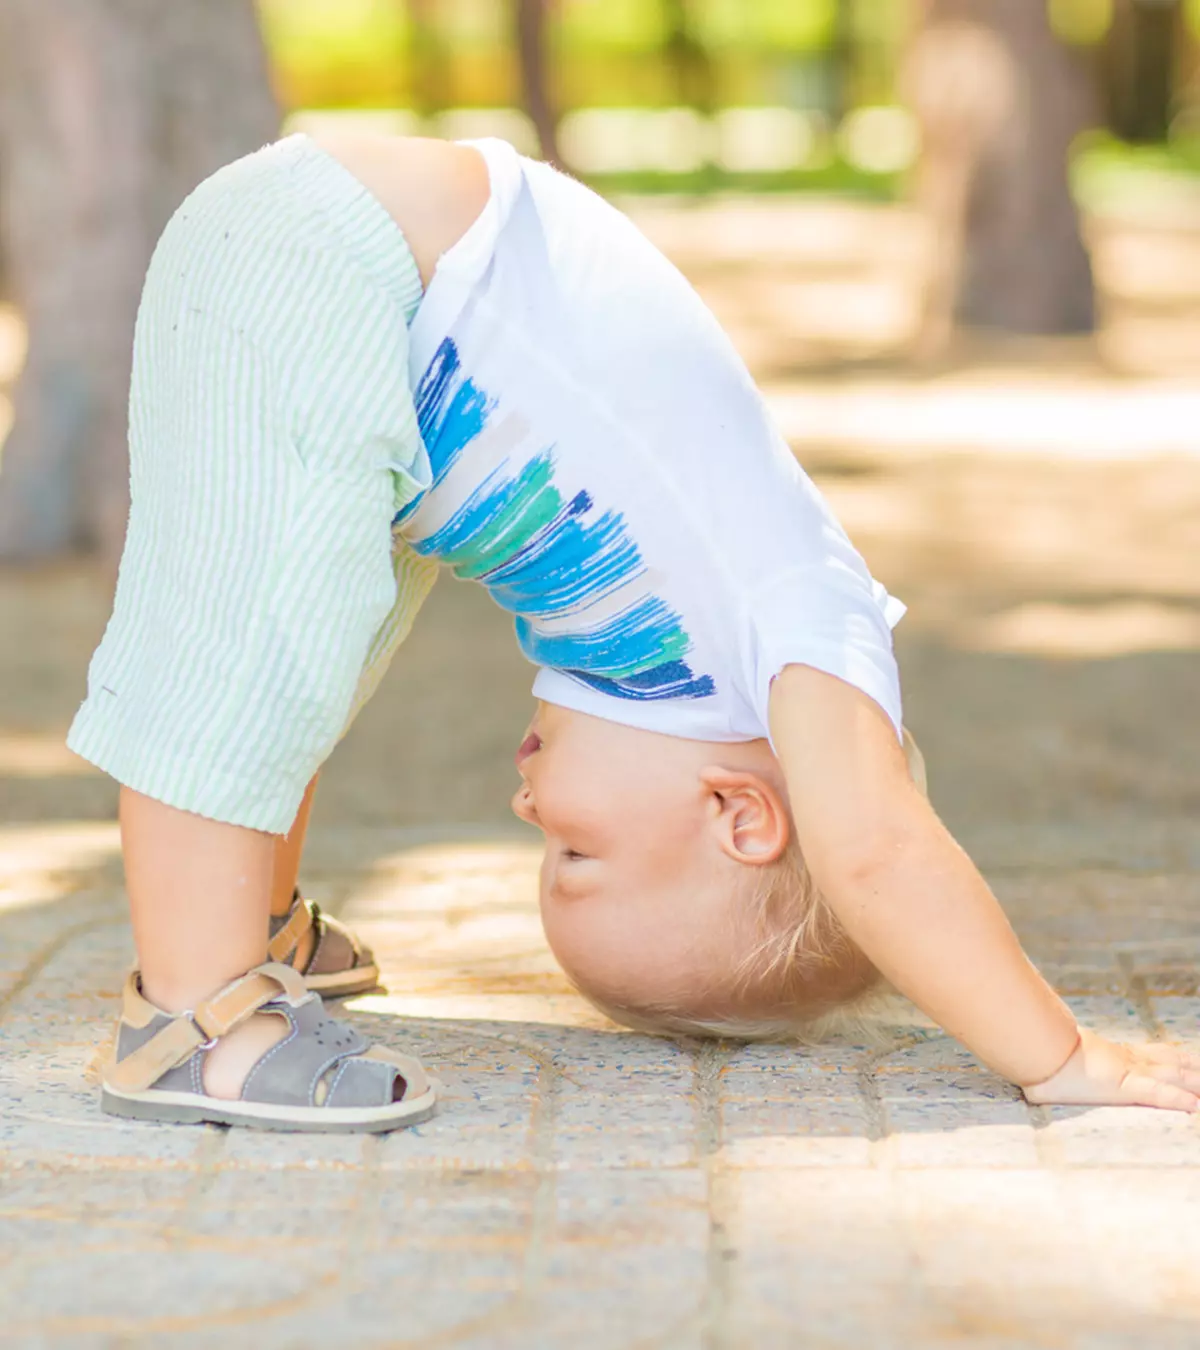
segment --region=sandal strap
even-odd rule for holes
[[[267,962],[236,979],[189,1012],[177,1015],[160,1031],[138,1048],[109,1067],[105,1078],[118,1091],[134,1092],[146,1090],[165,1073],[183,1063],[202,1046],[209,1046],[249,1018],[266,1004],[282,996],[295,1006],[311,998],[302,979],[290,966]],[[141,994],[137,970],[129,975],[124,992],[125,1009],[138,1005],[151,1007]]]
[[[242,1087],[241,1100],[274,1105],[315,1106],[340,1104],[337,1083],[342,1079],[374,1078],[373,1086],[367,1089],[370,1100],[360,1104],[385,1105],[390,1100],[395,1065],[374,1063],[369,1067],[358,1064],[369,1044],[356,1028],[346,1022],[329,1017],[320,1001],[314,999],[310,1004],[290,1011],[294,1033],[273,1047],[250,1068]],[[317,1100],[318,1085],[329,1076],[327,1097]]]
[[[268,960],[272,962],[285,962],[296,952],[303,937],[312,929],[315,917],[313,911],[315,907],[301,897],[297,890],[292,909],[285,922],[272,938],[268,946]]]

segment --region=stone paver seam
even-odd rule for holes
[[[1025,1104],[1033,1134],[1034,1150],[1040,1166],[1051,1172],[1061,1171],[1065,1166],[1065,1160],[1058,1137],[1050,1129],[1054,1119],[1050,1107]]]
[[[64,929],[35,953],[0,996],[0,1022],[7,1015],[13,1005],[56,956],[78,936],[103,928],[121,926],[125,921],[124,916],[113,915],[108,917],[95,917],[79,921]]]
[[[178,1204],[171,1215],[162,1226],[159,1237],[168,1249],[191,1243],[193,1235],[184,1230],[186,1220],[211,1188],[217,1179],[221,1159],[226,1149],[229,1130],[210,1125],[202,1126],[201,1138],[192,1159],[196,1170],[184,1188]]]
[[[442,1350],[473,1339],[481,1332],[495,1332],[530,1320],[535,1310],[533,1301],[544,1279],[547,1251],[553,1237],[557,1191],[557,1170],[553,1158],[560,1072],[552,1053],[509,1033],[492,1034],[459,1028],[465,1040],[503,1044],[517,1048],[537,1066],[538,1075],[529,1130],[529,1149],[537,1179],[529,1226],[524,1243],[524,1258],[520,1287],[499,1306],[432,1335],[424,1333],[414,1338],[391,1339],[378,1343],[377,1350],[408,1350],[419,1345],[422,1350]]]
[[[640,1338],[628,1343],[622,1350],[680,1350],[683,1346],[690,1350],[695,1344],[696,1318],[694,1314],[688,1314],[662,1331],[645,1338]],[[730,1347],[735,1343],[729,1342]],[[704,1342],[706,1349],[708,1343]]]
[[[9,1297],[7,1290],[24,1290],[33,1270],[51,1260],[59,1260],[57,1255],[49,1257],[41,1250],[27,1249],[10,1255],[2,1270],[4,1299]],[[78,1210],[52,1204],[3,1209],[0,1213],[0,1222],[15,1219],[33,1220],[41,1223],[58,1222],[71,1231],[77,1231],[82,1221]],[[143,1219],[107,1214],[104,1219],[107,1227],[128,1237],[133,1248],[152,1251],[163,1230],[157,1220]],[[74,1256],[93,1252],[112,1252],[111,1242],[90,1243],[86,1239],[70,1243],[69,1249]],[[40,1331],[40,1323],[30,1322],[21,1325]],[[14,1327],[10,1324],[0,1339],[14,1333]],[[146,1247],[138,1248],[139,1239],[145,1241]]]
[[[1153,1041],[1162,1041],[1166,1039],[1165,1030],[1155,1016],[1150,998],[1147,991],[1144,978],[1135,968],[1132,953],[1126,950],[1116,952],[1115,960],[1124,988],[1125,997],[1130,1001],[1136,1010],[1143,1028]]]
[[[40,1321],[8,1326],[7,1335],[31,1331],[39,1337],[39,1345],[46,1337],[57,1336],[74,1337],[88,1335],[105,1337],[109,1344],[122,1341],[132,1345],[147,1342],[159,1346],[164,1336],[202,1331],[215,1333],[218,1328],[241,1328],[293,1313],[299,1308],[308,1304],[325,1285],[336,1281],[337,1276],[323,1269],[314,1271],[302,1294],[276,1298],[266,1304],[211,1310],[198,1314],[142,1318],[94,1316],[51,1316]]]
[[[1137,881],[1152,879],[1170,879],[1191,874],[1194,870],[1185,859],[1179,865],[1139,867],[1117,864],[1104,860],[1089,860],[1085,858],[1068,864],[1006,863],[989,861],[983,867],[987,876],[1014,877],[1030,877],[1053,880],[1078,878],[1082,874],[1094,874]]]
[[[535,1311],[533,1302],[544,1277],[547,1252],[552,1242],[556,1207],[558,1169],[553,1159],[559,1087],[565,1075],[555,1061],[553,1054],[510,1033],[492,1034],[466,1030],[465,1035],[472,1040],[496,1042],[517,1047],[533,1061],[539,1070],[530,1129],[530,1153],[538,1176],[525,1248],[525,1260],[520,1291],[496,1308],[436,1334],[383,1342],[377,1350],[409,1350],[418,1345],[424,1350],[443,1350],[474,1338],[481,1332],[495,1332],[527,1320]],[[664,1333],[632,1344],[627,1350],[660,1350],[673,1344],[679,1335],[694,1329],[697,1318],[690,1313]],[[715,1063],[711,1075],[714,1085],[718,1081],[722,1060]],[[713,1350],[726,1350],[724,1342]]]
[[[159,1160],[142,1157],[125,1157],[118,1155],[98,1156],[62,1154],[55,1157],[51,1164],[43,1160],[23,1159],[11,1165],[0,1160],[0,1179],[26,1179],[34,1173],[50,1170],[56,1174],[149,1173],[160,1174],[177,1172],[189,1173],[195,1170],[195,1165],[191,1158]]]
[[[556,1132],[561,1072],[553,1056],[542,1052],[533,1057],[538,1069],[529,1129],[531,1159],[540,1174],[535,1188],[521,1280],[520,1301],[527,1309],[544,1281],[548,1251],[553,1242],[556,1219],[558,1180],[555,1162]]]
[[[557,1064],[553,1053],[512,1033],[487,1033],[471,1028],[459,1028],[462,1038],[477,1042],[492,1042],[516,1048],[529,1058],[536,1067],[537,1075],[529,1132],[530,1155],[536,1171],[555,1171],[553,1154],[559,1089],[562,1079],[566,1076]]]
[[[371,1133],[361,1135],[361,1152],[359,1162],[355,1170],[358,1174],[358,1183],[349,1202],[343,1211],[345,1221],[340,1242],[341,1252],[337,1262],[343,1272],[355,1270],[359,1265],[362,1257],[378,1250],[378,1222],[383,1190],[381,1163],[383,1136]],[[302,1193],[298,1202],[303,1203]]]
[[[733,1350],[734,1343],[729,1322],[730,1290],[736,1251],[729,1239],[729,1201],[725,1166],[721,1151],[723,1142],[721,1117],[722,1071],[734,1053],[724,1042],[704,1042],[692,1054],[695,1088],[695,1149],[698,1161],[705,1174],[708,1229],[706,1260],[707,1275],[701,1313],[701,1331],[704,1350]]]
[[[412,1337],[397,1339],[392,1338],[373,1343],[372,1350],[451,1350],[454,1346],[473,1341],[477,1346],[480,1333],[492,1334],[521,1320],[525,1309],[522,1292],[516,1292],[507,1298],[499,1307],[471,1317],[440,1332],[421,1332]]]
[[[885,1105],[879,1092],[876,1071],[880,1063],[892,1054],[933,1039],[950,1039],[925,1035],[911,1035],[897,1039],[894,1045],[868,1055],[858,1067],[860,1087],[867,1112],[868,1128],[872,1133],[871,1157],[873,1166],[889,1169],[893,1164],[893,1137],[889,1132]],[[1040,1163],[1051,1169],[1061,1168],[1063,1162],[1057,1142],[1047,1131],[1052,1119],[1049,1108],[1030,1106],[1021,1095],[1020,1101],[1025,1105],[1034,1134],[1034,1148]]]
[[[1146,988],[1144,976],[1137,972],[1134,966],[1131,952],[1119,951],[1116,958],[1126,989],[1126,995],[1136,1009],[1143,1027],[1152,1040],[1162,1042],[1170,1040],[1167,1031],[1154,1012],[1153,997]]]
[[[343,1270],[354,1270],[358,1256],[375,1247],[373,1229],[377,1223],[384,1188],[378,1168],[383,1144],[377,1134],[363,1140],[363,1179],[354,1202],[355,1211],[363,1214],[362,1224],[349,1227],[341,1263]],[[525,1292],[523,1288],[505,1299],[498,1307],[438,1332],[427,1332],[374,1343],[378,1350],[431,1350],[444,1350],[474,1338],[482,1331],[496,1331],[499,1327],[519,1319],[524,1308]],[[338,1289],[330,1288],[329,1295],[336,1295]],[[367,1204],[362,1204],[362,1198],[367,1196]]]
[[[890,1133],[886,1105],[880,1092],[876,1072],[884,1060],[897,1053],[931,1041],[951,1039],[943,1034],[908,1033],[895,1036],[890,1045],[866,1053],[857,1065],[858,1084],[866,1116],[872,1166],[885,1174],[889,1188],[895,1196],[896,1178],[894,1136]],[[912,1212],[912,1198],[901,1191],[895,1197],[896,1213],[892,1226],[896,1241],[901,1245],[909,1268],[907,1284],[918,1289],[924,1310],[944,1311],[947,1307],[947,1291],[929,1276],[919,1240],[921,1225],[920,1215]]]
[[[857,1091],[864,1110],[871,1167],[889,1171],[893,1165],[893,1151],[886,1110],[876,1077],[878,1069],[886,1059],[895,1054],[932,1040],[947,1038],[920,1033],[894,1035],[885,1045],[867,1051],[855,1065],[854,1074]]]
[[[532,1149],[540,1171],[539,1194],[542,1198],[540,1213],[536,1198],[527,1250],[527,1273],[531,1264],[529,1256],[536,1254],[535,1268],[538,1274],[544,1266],[545,1233],[553,1225],[555,1170],[552,1164],[553,1138],[553,1114],[543,1108],[554,1100],[557,1072],[550,1055],[515,1036],[468,1033],[470,1040],[500,1042],[515,1045],[539,1066],[539,1087],[535,1102]],[[191,1329],[215,1324],[206,1317],[175,1319],[155,1319],[149,1324],[123,1325],[108,1319],[87,1319],[87,1326],[72,1319],[69,1327],[64,1323],[61,1329],[78,1335],[91,1331],[132,1338],[131,1342],[161,1335],[163,1331]],[[450,1346],[483,1330],[521,1318],[527,1298],[527,1287],[511,1299],[509,1306],[449,1329],[444,1335],[389,1342],[393,1346]],[[184,1203],[185,1207],[201,1195],[214,1176],[228,1131],[213,1128],[206,1131],[187,1170],[199,1166],[200,1174],[211,1173]],[[305,1304],[334,1295],[341,1276],[335,1270],[308,1285]],[[295,1312],[295,1299],[264,1307],[241,1310],[246,1321],[255,1322]],[[44,949],[38,970],[50,961],[58,949],[81,932],[104,923],[91,921],[73,927]],[[371,1137],[365,1148],[379,1150],[379,1141]],[[242,1320],[235,1312],[224,1316],[224,1321]],[[147,1170],[162,1171],[161,1165],[151,1165]],[[176,1239],[183,1237],[176,1220]],[[50,1328],[45,1323],[38,1329],[43,1333]],[[370,1172],[369,1159],[365,1157],[366,1171]],[[221,1245],[203,1241],[202,1246]],[[196,1245],[188,1235],[188,1245]]]

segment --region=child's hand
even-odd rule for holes
[[[1130,1046],[1113,1042],[1083,1028],[1079,1045],[1064,1066],[1047,1081],[1022,1089],[1030,1104],[1141,1105],[1192,1112],[1200,1111],[1200,1060],[1175,1046],[1152,1043]]]

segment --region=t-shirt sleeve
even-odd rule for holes
[[[870,576],[865,570],[827,559],[822,563],[790,569],[755,587],[749,599],[750,645],[749,693],[762,726],[768,729],[768,704],[771,681],[789,664],[804,664],[839,678],[865,693],[883,709],[901,736],[901,695],[891,630],[906,608]]]

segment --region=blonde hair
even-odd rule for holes
[[[886,1040],[878,1018],[891,990],[879,973],[854,946],[844,928],[814,884],[793,832],[785,851],[774,863],[747,869],[747,890],[734,898],[740,912],[749,911],[755,932],[754,944],[736,968],[730,988],[733,1003],[745,1002],[779,1010],[772,1013],[699,1017],[667,1004],[636,1007],[613,1007],[582,990],[586,997],[612,1019],[637,1031],[743,1041],[790,1040],[813,1045],[837,1036],[872,1045]],[[923,794],[928,795],[924,757],[906,727],[902,742],[912,779]],[[814,993],[842,971],[842,986],[834,996],[814,997]]]
[[[743,1001],[779,1011],[704,1017],[672,1005],[615,1006],[582,989],[585,997],[616,1022],[647,1033],[747,1041],[791,1040],[814,1044],[834,1036],[871,1037],[867,1016],[882,981],[870,965],[838,1000],[813,1000],[812,991],[843,966],[865,964],[814,884],[794,839],[776,862],[746,870],[748,887],[734,899],[739,911],[749,913],[753,931],[752,946],[735,969],[727,990],[735,1006]]]

